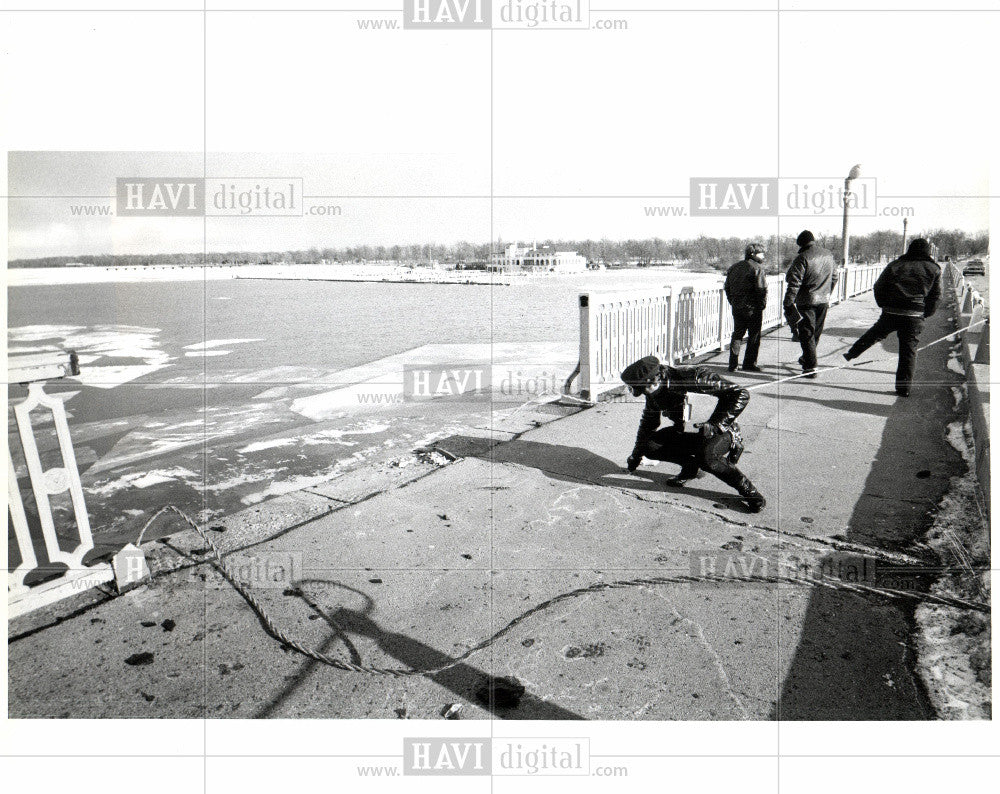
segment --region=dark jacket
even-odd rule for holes
[[[783,304],[793,304],[797,307],[807,307],[828,304],[831,292],[840,277],[833,255],[827,250],[813,243],[809,243],[800,250],[794,259],[786,275],[787,288]]]
[[[746,309],[763,310],[767,301],[767,280],[763,265],[755,261],[746,259],[732,265],[727,272],[724,289],[728,300],[734,309]]]
[[[908,253],[888,265],[876,281],[873,290],[877,305],[889,313],[908,314],[914,316],[930,317],[935,311],[941,296],[941,269],[931,257]]]
[[[646,396],[646,401],[636,439],[633,456],[641,456],[649,439],[660,426],[661,416],[665,415],[679,428],[683,427],[685,395],[691,392],[710,395],[719,399],[716,407],[708,421],[724,426],[730,425],[746,406],[750,398],[749,392],[736,384],[720,377],[707,368],[695,366],[689,367],[673,367],[662,365],[659,372],[664,384],[653,393]]]

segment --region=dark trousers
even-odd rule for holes
[[[656,431],[648,442],[644,456],[648,458],[675,463],[681,466],[683,471],[691,474],[700,468],[711,473],[728,485],[741,491],[749,482],[738,468],[729,462],[726,456],[731,448],[731,437],[729,433],[719,433],[706,440],[700,433],[690,433],[680,432],[673,427],[667,427]]]
[[[801,316],[798,326],[799,340],[802,351],[802,357],[801,362],[805,371],[817,368],[817,347],[823,331],[828,308],[826,304],[821,305],[796,307]]]
[[[744,367],[756,365],[760,346],[763,310],[750,307],[734,307],[733,312],[734,326],[730,347],[729,366],[732,370],[738,365],[741,346],[744,333],[748,337],[746,350],[743,363]]]
[[[876,343],[882,341],[895,331],[899,342],[898,363],[896,375],[896,390],[909,392],[912,382],[916,359],[918,341],[925,318],[883,313],[873,326],[858,339],[846,354],[847,359],[855,359]]]

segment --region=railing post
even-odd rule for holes
[[[990,447],[988,373],[982,370],[980,366],[989,364],[989,320],[984,303],[976,290],[964,278],[956,265],[950,263],[944,267],[952,282],[954,306],[958,313],[958,321],[961,327],[970,326],[986,318],[977,336],[975,351],[972,350],[972,335],[976,333],[972,328],[962,333],[960,337],[964,367],[968,386],[969,410],[975,447],[976,461],[975,470],[977,479],[984,493],[986,506],[989,511],[991,489],[990,470]]]
[[[589,294],[581,294],[579,298],[580,314],[580,357],[579,361],[580,371],[580,385],[581,397],[586,400],[590,400],[592,367],[591,332],[591,322]]]
[[[9,569],[8,584],[8,597],[16,597],[25,593],[29,590],[24,584],[25,576],[39,566],[34,548],[18,485],[14,464],[8,449],[8,500],[10,520],[14,530],[21,561],[15,568]]]
[[[94,547],[92,535],[63,400],[45,393],[44,381],[79,374],[76,353],[66,353],[11,357],[8,362],[8,382],[28,384],[28,398],[12,407],[34,497],[40,528],[48,562],[65,564],[68,568],[56,580],[31,587],[24,586],[25,578],[39,566],[31,531],[20,493],[13,458],[8,452],[9,519],[14,529],[21,562],[8,576],[9,615],[13,617],[114,578],[109,565],[84,566],[83,559]],[[45,469],[36,442],[30,413],[40,405],[51,413],[62,464]],[[77,544],[71,551],[63,551],[56,530],[50,497],[69,491],[72,504]]]
[[[725,351],[725,322],[727,301],[724,288],[720,287],[718,291],[719,297],[719,351]]]
[[[983,364],[990,364],[989,349],[990,324],[988,317],[980,332],[976,352],[972,363]]]
[[[673,287],[668,287],[666,297],[666,310],[667,314],[666,321],[667,325],[666,362],[669,366],[674,364],[674,339],[675,309],[673,291]]]
[[[29,384],[28,398],[14,407],[22,448],[29,473],[47,553],[50,561],[64,562],[68,565],[82,565],[82,557],[94,547],[63,402],[45,393],[42,383],[34,382]],[[49,408],[53,417],[63,465],[43,471],[29,414],[38,406]],[[50,496],[70,491],[79,539],[79,546],[72,553],[60,550],[51,509]]]
[[[981,321],[983,318],[984,313],[983,304],[979,303],[974,303],[972,310],[966,321],[966,325],[973,326]],[[971,328],[962,335],[967,338],[970,333],[974,333]]]

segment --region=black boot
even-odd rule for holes
[[[766,501],[764,497],[753,485],[747,477],[743,476],[737,486],[737,489],[747,506],[750,512],[759,512],[766,506]]]

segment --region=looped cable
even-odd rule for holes
[[[249,589],[230,569],[210,536],[191,518],[176,506],[167,505],[156,512],[142,528],[139,537],[161,516],[167,513],[174,513],[187,523],[202,539],[211,551],[210,562],[253,610],[266,632],[281,644],[313,660],[344,671],[390,677],[433,676],[444,672],[462,664],[471,657],[490,647],[530,617],[560,603],[587,594],[629,588],[651,587],[671,584],[726,583],[734,582],[799,585],[803,583],[895,599],[910,599],[990,613],[990,605],[931,593],[920,593],[892,588],[879,587],[814,577],[806,579],[777,575],[745,575],[741,576],[683,575],[638,578],[608,582],[598,582],[557,595],[534,606],[514,618],[501,629],[443,665],[427,668],[374,667],[353,663],[310,648],[286,634],[268,614],[265,608]]]

